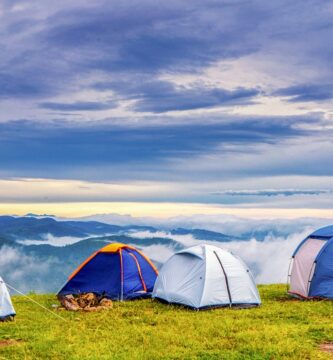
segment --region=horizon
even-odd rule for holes
[[[52,217],[80,219],[84,217],[103,215],[130,216],[132,219],[145,217],[165,219],[181,216],[189,216],[212,215],[224,217],[225,216],[234,216],[239,218],[258,219],[299,219],[303,218],[324,219],[333,220],[333,209],[285,208],[250,208],[245,207],[241,208],[237,207],[232,208],[222,207],[216,204],[209,205],[194,203],[189,204],[185,203],[89,203],[91,202],[83,203],[78,202],[74,203],[51,203],[41,204],[37,203],[15,204],[0,204],[0,216],[26,216],[29,214],[33,214],[37,216],[48,216]]]

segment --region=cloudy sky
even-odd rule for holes
[[[332,217],[333,184],[332,179],[333,135],[333,5],[331,1],[233,1],[229,0],[181,1],[90,1],[80,0],[36,1],[1,0],[0,9],[0,213],[49,212],[70,216],[102,212],[115,212],[139,215],[169,215],[200,213],[264,214],[316,215]]]

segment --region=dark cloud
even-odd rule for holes
[[[109,3],[103,4],[87,9],[63,11],[50,18],[50,25],[41,38],[51,46],[61,47],[65,52],[80,50],[81,60],[81,66],[87,69],[101,69],[108,72],[121,71],[132,71],[150,74],[161,70],[172,69],[176,71],[186,71],[205,66],[214,62],[221,58],[231,58],[252,52],[256,49],[256,41],[249,41],[246,31],[253,31],[258,27],[256,19],[248,18],[246,22],[237,21],[243,11],[252,12],[248,5],[240,12],[238,6],[227,5],[222,2],[219,6],[213,2],[202,3],[196,2],[192,4],[181,1],[171,3],[170,5],[145,1],[140,3],[124,2],[120,8]],[[231,24],[227,26],[221,26],[221,18],[217,12],[224,12],[224,16],[231,15],[228,20]],[[238,34],[237,44],[234,40],[236,30]]]
[[[287,189],[283,190],[229,190],[216,192],[211,195],[232,196],[262,196],[266,197],[279,196],[284,196],[307,195],[315,195],[328,194],[332,192],[329,190],[322,189],[304,190]]]
[[[260,21],[259,15],[267,13],[265,9],[258,9],[258,14],[248,5],[232,5],[227,2],[218,3],[211,1],[204,3],[196,2],[190,3],[181,1],[164,4],[147,1],[138,3],[124,1],[120,7],[109,2],[99,1],[92,5],[84,6],[59,7],[59,11],[36,18],[27,10],[12,19],[9,13],[7,18],[0,27],[6,41],[3,47],[6,51],[0,62],[0,81],[0,96],[23,97],[50,97],[56,94],[68,94],[81,89],[80,80],[85,79],[98,71],[106,77],[120,77],[131,82],[134,75],[143,74],[153,79],[162,71],[183,72],[200,72],[203,68],[220,60],[235,58],[254,52],[258,49],[258,41],[247,34],[257,31]],[[17,38],[18,33],[23,33],[22,38]],[[11,9],[7,5],[6,12]]]
[[[54,124],[44,125],[26,121],[9,122],[0,124],[0,171],[15,176],[67,177],[73,171],[90,167],[95,168],[102,167],[109,168],[127,165],[130,174],[132,165],[147,167],[159,177],[158,170],[163,163],[167,172],[169,161],[189,158],[209,153],[217,147],[224,147],[223,153],[234,152],[246,152],[249,146],[256,144],[273,144],[284,139],[307,135],[304,131],[294,126],[296,118],[282,118],[229,119],[224,122],[187,124],[173,126],[159,125],[148,125],[140,127],[116,126],[98,122],[85,125],[70,125],[58,122]],[[109,174],[99,174],[91,170],[88,176],[92,179],[102,177],[108,178]],[[232,149],[228,151],[228,145],[235,145]]]
[[[274,92],[274,95],[276,95],[288,97],[288,102],[299,102],[320,101],[333,99],[333,84],[305,84],[301,85],[293,86],[281,89]]]
[[[132,99],[137,100],[132,109],[138,112],[144,112],[161,113],[171,111],[182,111],[220,106],[227,106],[253,103],[254,98],[260,93],[258,89],[237,88],[233,91],[215,87],[209,87],[204,84],[197,83],[189,87],[177,87],[172,83],[165,81],[153,81],[138,79],[132,82],[102,82],[94,84],[94,88],[101,91],[112,89],[118,93],[126,99]]]
[[[81,101],[76,101],[78,102],[71,103],[67,103],[47,102],[41,103],[39,106],[42,108],[51,110],[64,111],[94,111],[111,109],[116,107],[118,105],[114,102],[109,102],[103,103],[103,102]]]
[[[42,84],[44,83],[39,84],[35,81],[31,81],[23,75],[16,75],[12,74],[0,73],[0,98],[8,99],[17,98],[32,97],[36,97],[43,96],[43,92],[49,92],[49,88],[47,84]]]
[[[272,3],[261,1],[247,2],[213,1],[173,1],[166,3],[147,1],[124,1],[120,4],[101,0],[88,4],[72,0],[66,3],[61,1],[48,10],[48,2],[25,4],[25,10],[13,12],[13,6],[23,5],[19,2],[3,2],[0,30],[3,52],[0,62],[0,97],[12,98],[31,97],[38,98],[42,101],[57,94],[66,95],[82,89],[81,81],[92,77],[97,71],[107,79],[121,78],[128,83],[136,81],[138,74],[144,75],[153,82],[158,82],[158,76],[165,72],[199,74],[203,69],[222,60],[236,59],[254,53],[270,53],[269,48],[277,42],[277,49],[285,52],[287,60],[291,49],[296,49],[300,57],[307,55],[307,64],[320,64],[324,68],[330,68],[332,51],[329,45],[332,34],[330,18],[325,8],[328,3],[321,0],[322,7],[310,3],[281,1]],[[143,98],[135,92],[126,94],[132,97],[139,96],[135,110],[157,112],[215,106],[220,103],[247,103],[249,96],[243,93],[254,89],[236,89],[230,94],[222,89],[207,89],[206,84],[197,84],[195,88],[181,91],[173,89],[157,93],[155,98],[146,92]],[[325,89],[291,89],[280,90],[286,96],[293,96],[294,102],[309,97],[315,99],[328,99]],[[201,90],[203,95],[202,101],[197,97]],[[304,41],[305,34],[309,41]],[[315,46],[309,47],[309,42]]]

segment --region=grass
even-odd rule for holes
[[[289,298],[285,293],[285,285],[268,285],[259,287],[263,303],[260,308],[248,309],[243,310],[224,308],[198,312],[149,300],[115,303],[113,309],[97,313],[76,313],[54,310],[67,319],[67,323],[57,318],[20,296],[12,297],[17,313],[16,322],[0,324],[0,359],[225,359],[330,359],[332,354],[320,351],[320,344],[333,341],[333,301],[311,301],[303,302]],[[48,307],[57,302],[54,295],[31,295],[36,300]]]

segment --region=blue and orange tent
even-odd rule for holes
[[[112,243],[98,250],[87,259],[72,273],[64,287],[59,291],[58,295],[79,294],[91,292],[116,300],[124,300],[150,296],[158,273],[156,268],[148,257],[147,257],[140,251],[134,247],[119,243]]]

